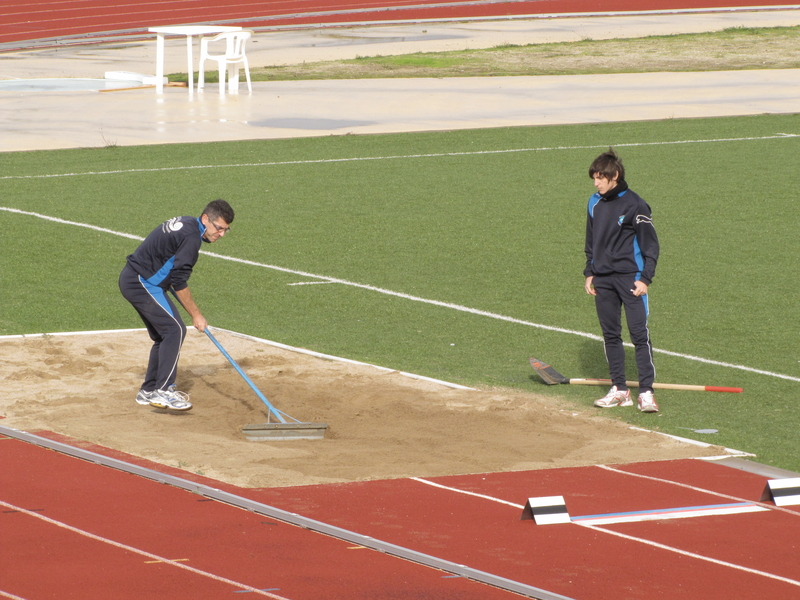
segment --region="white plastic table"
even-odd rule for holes
[[[193,50],[192,38],[197,34],[201,39],[203,35],[216,34],[233,31],[241,31],[243,27],[233,26],[180,25],[160,26],[147,28],[149,32],[157,33],[156,78],[156,94],[163,94],[164,60],[164,35],[185,35],[187,40],[188,78],[188,85],[189,93],[193,94]]]

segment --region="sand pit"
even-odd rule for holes
[[[5,384],[0,403],[0,424],[32,433],[50,431],[243,487],[275,487],[415,476],[419,477],[659,460],[724,454],[722,447],[703,448],[648,432],[633,431],[626,425],[598,415],[594,409],[578,409],[548,397],[506,390],[463,390],[362,365],[320,358],[221,331],[214,334],[268,399],[285,413],[302,420],[329,424],[325,440],[248,441],[240,430],[246,424],[267,422],[268,410],[208,338],[191,328],[182,352],[178,387],[190,393],[194,408],[186,413],[173,413],[135,404],[134,398],[143,376],[150,343],[145,330],[0,339],[0,358]]]

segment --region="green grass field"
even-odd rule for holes
[[[744,394],[662,391],[657,394],[662,411],[655,416],[624,408],[602,413],[640,426],[756,453],[760,462],[798,471],[800,368],[793,283],[799,247],[795,215],[800,116],[753,117],[246,142],[0,154],[3,188],[0,274],[4,285],[0,335],[138,327],[142,324],[117,291],[117,275],[137,242],[113,232],[143,237],[167,217],[198,213],[207,201],[222,196],[238,211],[231,235],[204,250],[237,260],[202,256],[190,285],[210,324],[310,349],[469,385],[507,387],[562,397],[587,408],[604,388],[542,385],[526,361],[531,355],[547,361],[568,377],[607,377],[593,301],[583,290],[585,204],[593,188],[586,169],[593,158],[611,144],[625,160],[630,186],[651,204],[663,251],[651,292],[651,329],[659,381],[743,387]],[[698,428],[718,428],[718,435],[695,434]]]

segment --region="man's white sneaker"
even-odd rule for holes
[[[632,406],[633,404],[631,399],[629,390],[618,390],[617,386],[612,386],[607,395],[602,398],[595,401],[594,405],[598,407],[607,408],[618,406]]]
[[[188,394],[176,391],[160,390],[155,390],[151,395],[149,405],[162,409],[170,409],[178,411],[185,411],[191,409],[192,405],[188,400]]]
[[[638,407],[640,411],[650,413],[654,413],[659,411],[659,408],[655,400],[654,395],[652,391],[647,391],[639,394],[638,399]]]
[[[153,392],[147,392],[141,388],[136,397],[136,402],[141,405],[150,405],[150,400]]]

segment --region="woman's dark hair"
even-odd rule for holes
[[[592,163],[589,169],[589,175],[592,179],[597,175],[612,181],[617,174],[620,182],[625,179],[625,171],[621,160],[611,147],[609,150],[596,158]]]

